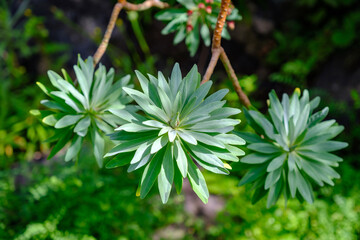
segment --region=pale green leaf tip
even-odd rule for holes
[[[30,114],[34,116],[38,116],[41,115],[40,111],[36,109],[33,109],[29,111]]]

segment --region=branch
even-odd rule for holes
[[[143,11],[148,9],[152,7],[154,7],[162,9],[169,7],[169,4],[167,3],[162,2],[158,0],[146,0],[146,1],[140,4],[133,4],[126,2],[125,3],[124,7],[126,10],[133,11]]]
[[[221,46],[221,35],[225,22],[231,0],[221,0],[221,7],[214,32],[212,46],[212,56],[205,74],[202,80],[202,84],[210,80],[210,78],[218,61],[219,56],[221,60],[229,77],[238,96],[241,103],[248,109],[251,105],[250,101],[247,96],[242,90],[237,77],[234,70],[231,65],[230,61],[227,56],[224,50]]]
[[[108,45],[108,43],[112,33],[115,26],[116,21],[120,12],[123,7],[124,6],[120,3],[116,3],[114,7],[108,24],[107,29],[102,40],[102,41],[94,55],[93,59],[94,63],[94,66],[97,65],[100,60],[105,52]]]
[[[219,48],[212,50],[212,55],[208,66],[205,74],[201,83],[202,84],[210,80],[210,78],[213,73],[215,66],[216,66],[221,53],[221,49]]]
[[[233,84],[233,86],[238,96],[241,103],[247,108],[249,108],[251,105],[250,101],[247,96],[242,90],[237,77],[234,70],[231,65],[230,61],[227,56],[223,48],[221,48],[220,60],[221,60],[229,77]]]
[[[226,19],[228,11],[228,10],[231,0],[222,0],[221,4],[221,8],[218,16],[216,25],[213,36],[212,45],[212,56],[208,67],[204,76],[202,80],[202,83],[209,81],[212,74],[219,58],[220,53],[221,49],[221,35]]]
[[[106,50],[117,19],[122,8],[126,9],[124,10],[135,11],[143,11],[153,7],[161,8],[161,9],[165,8],[169,6],[167,3],[162,2],[158,0],[147,0],[144,2],[140,4],[134,4],[126,2],[126,0],[119,0],[119,2],[115,4],[115,5],[108,24],[107,29],[102,40],[102,41],[94,55],[94,65],[97,65],[100,60],[104,54]]]
[[[231,0],[222,0],[221,3],[221,7],[217,20],[216,26],[214,32],[212,46],[212,50],[216,49],[221,47],[221,35],[226,19],[229,7]]]

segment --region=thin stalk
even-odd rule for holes
[[[220,58],[230,79],[237,94],[241,103],[248,109],[251,105],[250,101],[247,96],[242,90],[237,77],[234,70],[231,65],[230,61],[227,56],[224,49],[221,46],[221,34],[225,23],[228,10],[231,0],[221,0],[221,8],[218,17],[216,25],[213,36],[212,45],[212,56],[205,74],[202,80],[202,84],[208,81],[213,73],[214,69],[216,66],[219,59]]]
[[[246,94],[243,92],[238,80],[238,79],[233,68],[232,67],[230,61],[227,56],[223,48],[221,48],[220,60],[221,60],[229,77],[232,82],[234,88],[238,96],[241,103],[247,108],[249,108],[251,105],[250,101]]]
[[[148,9],[152,7],[163,8],[170,6],[166,3],[162,2],[158,0],[147,0],[144,2],[140,4],[133,4],[129,3],[125,0],[119,0],[119,2],[115,4],[107,28],[102,41],[94,55],[94,65],[97,65],[100,60],[105,52],[107,48],[112,33],[115,26],[115,24],[120,12],[124,7],[125,10],[132,11],[143,11]]]
[[[108,24],[107,29],[104,36],[102,41],[94,55],[93,60],[95,66],[99,62],[106,50],[112,33],[115,26],[116,21],[120,12],[123,7],[124,6],[120,3],[116,3],[114,7],[111,15],[110,20]]]

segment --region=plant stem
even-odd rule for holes
[[[212,55],[208,66],[205,74],[202,80],[201,84],[202,84],[210,80],[210,78],[213,73],[215,66],[216,66],[221,53],[221,49],[219,48],[212,50]]]
[[[231,65],[230,61],[227,56],[223,48],[221,48],[220,60],[221,60],[229,77],[232,82],[234,88],[238,96],[241,103],[247,108],[249,108],[251,105],[250,101],[246,94],[242,91],[242,89],[240,85],[237,77],[234,70]]]
[[[112,33],[115,26],[116,21],[120,12],[123,7],[124,6],[120,3],[116,3],[114,7],[111,15],[110,20],[108,24],[107,29],[104,36],[102,41],[94,55],[93,62],[94,60],[94,67],[99,62],[105,52],[107,47]]]
[[[221,3],[221,7],[217,20],[216,26],[214,32],[212,46],[212,50],[217,49],[221,47],[221,35],[226,19],[229,7],[231,0],[222,0]]]
[[[143,11],[148,9],[152,7],[160,8],[161,9],[169,7],[168,3],[162,2],[158,0],[146,0],[146,1],[140,4],[135,4],[129,3],[125,1],[124,7],[126,10],[135,11]]]
[[[221,35],[225,22],[231,0],[221,0],[221,8],[218,17],[216,25],[213,36],[212,49],[212,56],[209,63],[208,67],[204,76],[201,83],[207,82],[210,78],[218,61],[219,56],[221,60],[229,77],[233,84],[234,89],[239,97],[240,102],[248,109],[251,105],[250,101],[247,96],[242,90],[237,77],[226,54],[224,49],[221,46]]]
[[[152,7],[163,8],[170,6],[166,3],[162,2],[158,0],[147,0],[144,2],[140,4],[133,4],[129,3],[125,0],[119,0],[119,2],[115,4],[107,28],[102,41],[94,55],[94,65],[97,65],[100,60],[104,54],[108,45],[112,33],[115,26],[116,21],[120,12],[124,7],[125,10],[134,11],[143,11],[148,9]]]

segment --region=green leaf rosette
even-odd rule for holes
[[[215,173],[222,174],[229,173],[223,160],[237,162],[239,157],[245,153],[236,146],[246,144],[242,138],[230,133],[240,121],[228,117],[238,114],[240,110],[223,106],[225,102],[223,98],[229,90],[220,90],[206,97],[212,85],[211,81],[200,85],[200,76],[195,65],[183,79],[178,63],[174,67],[168,82],[160,71],[157,78],[151,75],[146,77],[137,71],[136,74],[141,84],[142,92],[125,87],[123,89],[139,106],[141,114],[129,113],[125,119],[129,122],[116,129],[117,133],[111,134],[111,139],[120,142],[105,156],[112,157],[105,167],[112,168],[129,164],[128,173],[145,166],[140,183],[140,197],[145,198],[157,179],[160,195],[163,203],[167,203],[174,181],[177,192],[181,193],[183,178],[188,178],[194,191],[205,204],[208,200],[209,194],[205,180],[198,166]],[[121,110],[111,110],[113,114],[123,117],[125,112]]]
[[[312,203],[314,199],[312,186],[316,184],[322,186],[326,183],[334,186],[332,179],[341,177],[334,169],[342,159],[331,152],[345,148],[347,143],[331,140],[343,131],[344,127],[337,124],[335,120],[324,120],[328,113],[328,107],[314,113],[320,101],[319,96],[310,101],[308,90],[304,91],[300,99],[300,91],[295,91],[290,98],[287,94],[283,94],[281,103],[274,90],[269,95],[270,102],[268,118],[259,112],[253,110],[245,111],[247,121],[257,134],[249,133],[236,133],[248,142],[247,148],[252,152],[241,159],[241,163],[248,165],[249,170],[239,184],[252,183],[255,190],[253,197],[253,204],[268,193],[267,202],[268,207],[274,205],[282,194],[286,200],[290,198],[297,198]]]
[[[108,134],[113,132],[113,129],[126,122],[114,114],[107,110],[111,110],[125,109],[126,104],[132,100],[123,92],[122,87],[127,86],[130,79],[129,75],[122,78],[114,83],[114,70],[111,69],[107,72],[104,66],[100,64],[95,73],[94,71],[93,60],[90,56],[85,63],[79,56],[78,65],[73,66],[76,77],[77,85],[72,80],[67,72],[62,69],[63,77],[52,71],[48,71],[48,75],[51,83],[57,90],[50,90],[41,83],[37,83],[50,99],[40,101],[48,109],[40,111],[32,111],[38,113],[44,123],[55,128],[55,135],[47,141],[57,141],[48,157],[51,158],[65,146],[70,141],[70,145],[65,154],[65,161],[69,161],[77,158],[82,147],[84,138],[88,137],[92,146],[95,157],[99,166],[102,166],[105,144],[104,133]]]

